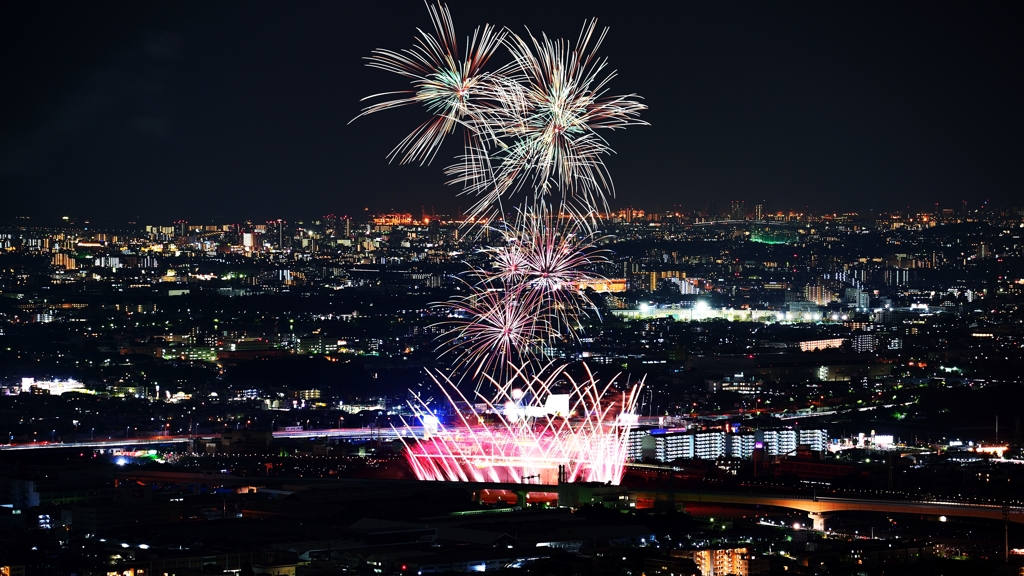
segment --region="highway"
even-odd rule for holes
[[[93,439],[68,442],[37,442],[0,445],[0,450],[27,450],[61,448],[75,448],[108,449],[138,447],[185,443],[192,439],[210,440],[219,438],[220,434],[185,435],[174,435],[143,437]],[[399,438],[421,437],[423,433],[422,427],[412,427],[408,429],[376,428],[339,428],[293,431],[280,430],[273,432],[274,438],[291,438],[295,439],[312,438],[335,438],[353,441],[385,440],[389,441]]]

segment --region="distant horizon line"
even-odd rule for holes
[[[393,204],[386,207],[377,206],[357,208],[350,211],[312,210],[301,216],[296,216],[293,208],[279,211],[287,214],[255,216],[251,211],[243,209],[232,214],[220,209],[210,210],[215,216],[197,216],[190,209],[176,215],[128,215],[95,213],[84,215],[78,209],[44,215],[38,211],[26,211],[20,214],[0,218],[0,225],[24,226],[26,221],[58,221],[66,216],[78,222],[87,221],[94,223],[140,225],[184,221],[212,224],[230,222],[270,222],[275,220],[296,221],[313,221],[330,216],[359,218],[361,214],[369,216],[396,213],[452,219],[462,219],[461,214],[473,204],[469,201],[466,206],[445,202],[440,204],[397,207]],[[1000,205],[993,203],[990,199],[970,201],[914,203],[904,206],[848,208],[819,208],[811,205],[780,207],[784,203],[766,199],[753,201],[723,196],[722,199],[712,198],[702,202],[684,202],[665,204],[629,204],[613,200],[608,210],[600,212],[601,215],[614,214],[626,210],[635,210],[650,214],[672,214],[689,216],[693,214],[728,216],[734,214],[733,204],[738,202],[745,215],[755,215],[757,206],[763,206],[765,215],[848,215],[869,216],[873,214],[935,214],[950,210],[955,214],[972,214],[980,211],[1023,210],[1024,203]]]
[[[330,213],[299,218],[275,217],[265,218],[219,216],[194,219],[186,217],[146,217],[124,218],[112,216],[89,217],[71,216],[66,213],[58,213],[52,216],[28,215],[18,215],[0,220],[0,228],[66,224],[72,226],[92,225],[165,226],[177,224],[197,225],[270,224],[279,221],[290,224],[316,223],[330,218],[349,219],[355,222],[367,222],[375,218],[390,216],[410,217],[409,225],[414,222],[421,223],[425,220],[467,221],[463,215],[437,211],[389,209],[375,210],[365,209],[349,214]],[[660,216],[689,218],[696,216],[715,222],[761,221],[779,217],[872,217],[886,215],[930,216],[935,215],[956,216],[998,213],[1007,210],[1024,216],[1024,207],[990,205],[987,201],[972,209],[967,208],[965,201],[958,207],[944,207],[937,204],[932,210],[898,209],[882,210],[871,208],[850,211],[798,209],[776,210],[765,210],[758,219],[756,209],[758,204],[749,205],[741,204],[738,209],[743,210],[744,218],[734,218],[729,200],[715,215],[698,208],[683,209],[679,206],[667,209],[657,207],[653,210],[638,206],[625,206],[595,213],[599,218]],[[507,214],[490,220],[499,221],[507,219]]]

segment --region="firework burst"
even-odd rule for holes
[[[505,366],[529,361],[539,355],[538,347],[550,336],[551,329],[545,316],[541,312],[541,300],[536,293],[514,288],[498,288],[464,282],[470,294],[435,306],[448,317],[439,324],[446,328],[440,343],[441,356],[451,355],[455,365],[471,373],[475,377],[483,373],[501,373]]]
[[[577,220],[553,212],[543,203],[540,208],[520,211],[515,220],[502,230],[504,244],[486,251],[492,256],[493,268],[472,270],[463,280],[464,287],[470,294],[436,306],[449,318],[439,324],[446,328],[438,348],[445,355],[454,356],[456,367],[470,367],[473,378],[490,370],[500,371],[508,364],[542,359],[548,346],[564,338],[577,339],[581,320],[597,308],[580,288],[584,282],[600,278],[589,269],[608,261],[604,251],[595,249],[593,235],[582,227]]]
[[[581,215],[593,218],[595,213],[607,207],[607,197],[615,193],[603,159],[613,151],[597,130],[611,130],[645,124],[638,116],[646,108],[635,95],[609,96],[607,86],[617,73],[607,70],[607,61],[596,55],[608,29],[597,31],[596,19],[585,24],[575,44],[528,33],[525,37],[487,25],[476,29],[468,40],[462,57],[450,13],[444,5],[428,6],[434,32],[419,30],[414,48],[401,50],[376,49],[366,65],[409,78],[412,89],[375,95],[368,98],[399,96],[367,106],[358,117],[411,104],[422,104],[432,116],[398,144],[388,156],[403,163],[432,161],[445,137],[462,127],[465,133],[463,154],[446,171],[451,183],[463,187],[463,193],[479,197],[467,215],[477,220],[501,215],[503,199],[528,191],[534,203],[557,196]],[[490,71],[486,68],[501,45],[509,51],[512,61]]]
[[[575,380],[561,367],[543,361],[545,349],[566,335],[576,338],[581,318],[596,308],[579,289],[608,258],[595,248],[594,223],[615,189],[603,159],[613,151],[600,132],[644,124],[638,116],[646,108],[635,95],[609,96],[607,85],[616,75],[597,54],[607,30],[598,31],[596,21],[587,22],[575,43],[484,26],[475,30],[461,53],[448,8],[428,5],[434,31],[419,30],[414,48],[398,51],[378,49],[369,56],[367,65],[409,78],[411,89],[372,96],[386,99],[366,107],[358,117],[411,104],[421,104],[432,116],[400,142],[388,156],[392,161],[430,163],[447,135],[463,131],[463,152],[446,171],[450,182],[477,199],[467,215],[470,227],[505,220],[505,202],[520,206],[500,231],[505,242],[489,251],[494,267],[472,270],[462,278],[468,294],[437,306],[445,317],[440,356],[452,357],[457,371],[477,382],[473,405],[446,376],[430,373],[458,417],[452,427],[441,426],[422,441],[407,444],[406,456],[417,477],[427,480],[519,481],[535,476],[550,484],[557,469],[559,478],[618,483],[624,466],[629,429],[639,385],[620,390],[614,379],[602,385],[584,365],[585,376]],[[428,420],[436,421],[425,401],[411,406],[426,429]],[[510,63],[487,69],[499,46],[511,54]],[[480,391],[485,384],[495,395],[486,398]]]
[[[529,33],[526,38],[509,32],[504,41],[514,59],[510,74],[497,83],[502,107],[489,115],[485,138],[481,139],[479,147],[469,147],[457,163],[447,169],[451,182],[461,184],[465,193],[481,195],[472,212],[483,215],[500,208],[500,199],[527,190],[533,191],[533,203],[560,194],[563,202],[585,215],[607,208],[607,197],[615,193],[603,159],[612,152],[608,142],[596,131],[618,129],[647,123],[639,120],[639,113],[646,108],[635,95],[608,96],[607,85],[615,76],[615,71],[606,71],[607,61],[595,56],[608,29],[597,34],[596,19],[585,25],[575,45],[543,35],[540,39]]]
[[[531,366],[511,366],[511,378],[503,382],[492,381],[498,391],[491,399],[479,394],[471,400],[461,393],[456,385],[442,375],[430,374],[444,394],[454,417],[451,425],[440,425],[433,409],[418,397],[409,405],[416,418],[430,429],[422,441],[405,443],[406,458],[417,477],[422,480],[455,481],[525,482],[533,477],[545,484],[554,484],[561,475],[565,480],[619,484],[628,452],[628,432],[635,422],[635,407],[643,382],[618,388],[615,378],[603,383],[584,365],[582,378],[574,378],[565,372],[565,368],[548,366],[538,372]]]
[[[501,76],[501,72],[486,72],[485,67],[497,48],[502,44],[504,33],[489,25],[477,28],[467,42],[464,58],[460,58],[459,46],[450,12],[445,5],[428,6],[434,30],[433,34],[420,29],[414,48],[397,51],[377,48],[367,59],[369,66],[410,78],[413,89],[368,96],[365,100],[379,97],[398,96],[366,107],[357,118],[373,113],[413,104],[422,104],[433,116],[414,130],[389,153],[389,159],[399,158],[400,163],[418,162],[430,163],[445,137],[454,132],[459,125],[482,126],[490,123],[481,121],[487,116],[490,88]],[[474,127],[466,133],[472,137],[478,131]]]
[[[609,262],[606,251],[596,249],[594,235],[582,225],[579,219],[552,211],[543,203],[536,209],[521,210],[513,223],[505,232],[505,245],[493,249],[495,268],[489,282],[496,280],[507,286],[521,286],[523,290],[537,293],[546,314],[557,320],[556,328],[566,328],[574,337],[580,318],[597,309],[581,289],[585,282],[600,279],[592,270],[597,266]]]

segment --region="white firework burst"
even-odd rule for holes
[[[497,48],[501,46],[505,33],[489,25],[477,28],[467,42],[465,56],[461,56],[450,12],[445,5],[428,6],[434,33],[419,30],[414,48],[401,50],[375,49],[367,59],[369,66],[410,78],[412,89],[373,95],[363,99],[398,96],[366,107],[357,117],[412,104],[422,104],[432,116],[412,132],[393,149],[388,157],[404,163],[414,162],[429,163],[436,154],[444,139],[461,125],[478,126],[489,124],[481,121],[488,114],[491,87],[501,76],[501,72],[487,72],[485,68]],[[466,133],[474,140],[476,132],[475,127]]]

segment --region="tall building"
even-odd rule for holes
[[[877,347],[876,335],[869,333],[860,333],[852,335],[851,340],[851,344],[853,349],[858,352],[874,352]]]
[[[57,253],[52,257],[51,264],[55,267],[67,270],[72,270],[77,268],[76,260],[74,257],[64,253]]]
[[[286,223],[284,220],[279,219],[275,220],[267,221],[266,232],[267,240],[277,248],[277,249],[282,250],[287,248],[286,227]]]
[[[909,275],[910,271],[905,269],[886,269],[884,272],[884,280],[887,285],[894,286],[901,286],[909,284]]]
[[[809,285],[804,288],[804,295],[807,300],[814,303],[819,306],[825,306],[837,299],[836,294],[822,285]]]
[[[629,431],[628,442],[628,459],[635,462],[643,459],[644,439],[650,436],[650,429],[645,429],[635,428]]]
[[[702,576],[753,576],[761,574],[767,574],[769,570],[769,562],[767,558],[752,554],[745,548],[736,548],[734,549],[698,550],[672,551],[673,556],[690,558],[694,561]]]
[[[744,220],[746,215],[745,210],[745,201],[741,200],[733,200],[730,204],[730,218],[733,220]]]

